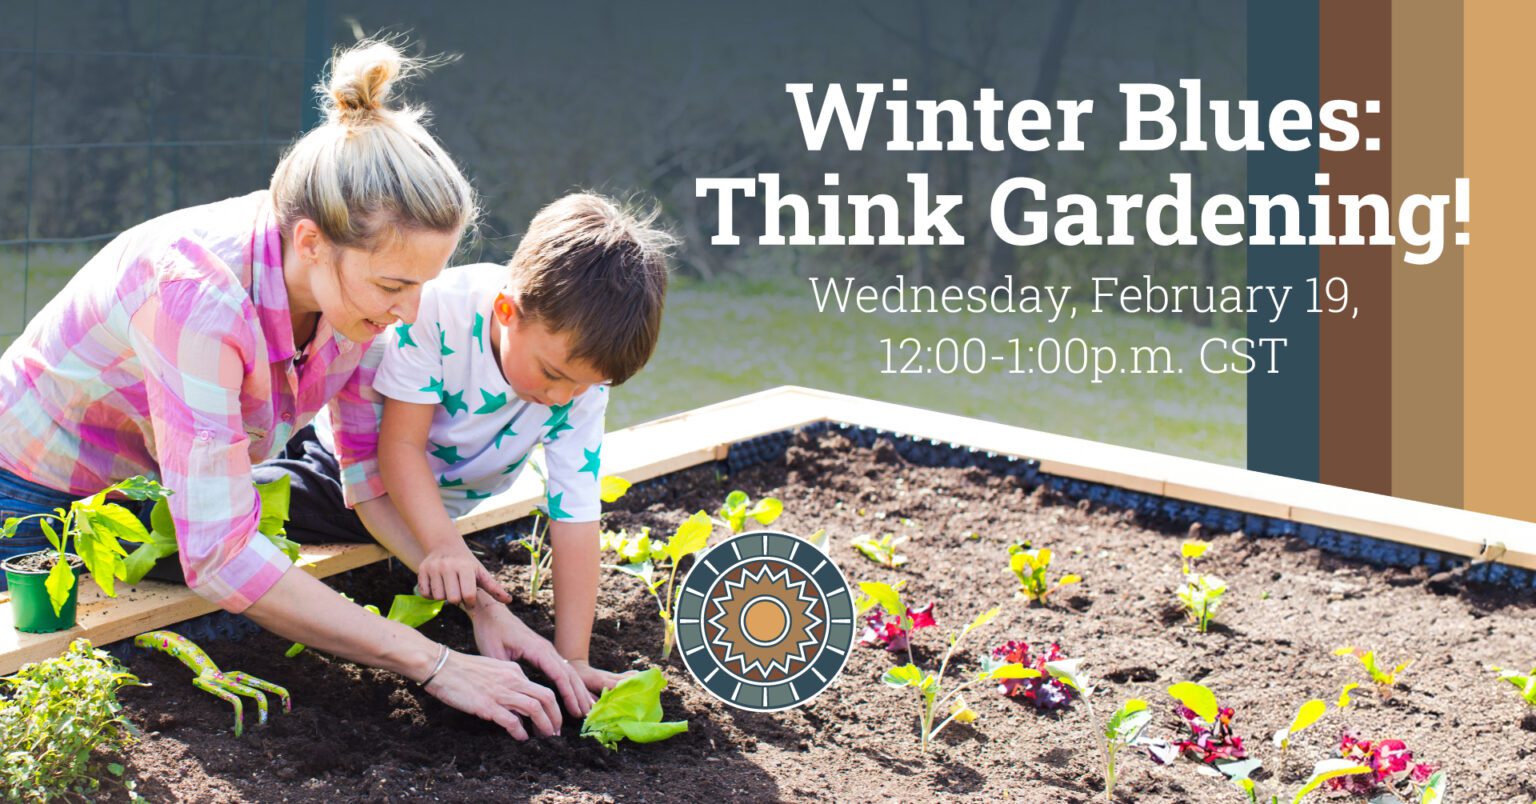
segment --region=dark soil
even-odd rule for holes
[[[51,550],[25,554],[8,559],[1,565],[4,569],[21,574],[47,574],[57,562],[56,554]],[[73,554],[67,554],[66,559],[72,568],[78,569],[84,567],[83,559]]]
[[[994,604],[1004,613],[968,641],[951,666],[970,672],[985,648],[1012,639],[1060,643],[1099,683],[1097,722],[1080,703],[1048,715],[982,688],[967,697],[982,717],[972,726],[951,726],[925,756],[918,748],[914,694],[878,683],[897,657],[878,649],[856,648],[835,687],[800,709],[769,715],[732,710],[701,691],[675,656],[666,666],[665,715],[691,721],[690,731],[667,742],[612,752],[577,736],[580,724],[568,721],[562,738],[516,743],[494,728],[445,708],[398,677],[310,652],[283,659],[287,642],[268,635],[207,646],[216,662],[288,686],[295,710],[235,739],[228,705],[191,687],[189,671],[171,658],[153,653],[130,664],[154,688],[125,691],[132,717],[147,733],[126,762],[141,791],[156,801],[490,801],[534,799],[752,801],[789,799],[924,800],[949,794],[1030,802],[1083,802],[1102,797],[1101,718],[1127,697],[1145,697],[1159,714],[1149,732],[1172,736],[1177,723],[1165,687],[1188,679],[1208,685],[1237,713],[1234,725],[1266,767],[1262,786],[1288,800],[1313,763],[1330,756],[1345,725],[1370,738],[1400,737],[1424,761],[1448,772],[1453,802],[1528,804],[1536,795],[1536,718],[1508,684],[1497,683],[1484,665],[1536,665],[1536,624],[1531,593],[1463,586],[1454,579],[1429,585],[1427,573],[1378,568],[1320,553],[1298,540],[1218,534],[1206,567],[1231,585],[1218,626],[1201,635],[1171,606],[1179,575],[1178,546],[1186,534],[1040,491],[980,470],[909,466],[885,443],[864,451],[830,434],[800,440],[783,461],[722,479],[711,466],[683,473],[652,494],[627,497],[606,517],[607,526],[671,531],[693,510],[713,510],[731,487],[783,499],[786,514],[775,526],[799,534],[827,528],[833,557],[852,580],[904,579],[911,599],[935,599],[939,627],[918,632],[917,660],[936,666],[948,635]],[[662,641],[654,604],[635,579],[609,572],[604,578],[593,642],[594,663],[616,669],[651,665]],[[1389,700],[1363,687],[1352,704],[1298,737],[1284,765],[1267,740],[1307,698],[1334,699],[1345,682],[1365,680],[1358,665],[1331,652],[1347,643],[1374,649],[1388,661],[1415,659]],[[1144,802],[1239,801],[1240,791],[1187,763],[1160,768],[1138,752],[1127,752],[1117,792],[1122,800]],[[1026,537],[1056,550],[1058,570],[1085,577],[1048,608],[1015,599],[1005,548]],[[383,604],[414,581],[409,572],[379,565],[333,581],[356,599]],[[848,546],[855,535],[887,532],[905,535],[909,564],[896,571],[874,565]],[[474,647],[465,617],[453,611],[423,628],[432,637],[464,650]],[[513,604],[533,628],[552,634],[547,588],[537,605]],[[526,578],[525,557],[511,554],[498,576],[519,591]]]

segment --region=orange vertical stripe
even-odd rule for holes
[[[1464,10],[1464,172],[1471,180],[1471,243],[1464,248],[1465,380],[1465,506],[1472,510],[1536,520],[1531,461],[1536,454],[1536,415],[1531,406],[1536,394],[1536,370],[1528,357],[1536,346],[1536,318],[1530,305],[1536,297],[1536,278],[1529,241],[1532,228],[1530,192],[1536,185],[1536,163],[1528,149],[1536,121],[1529,101],[1530,31],[1536,28],[1536,4],[1466,2]]]

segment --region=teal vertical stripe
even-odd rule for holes
[[[1309,277],[1318,277],[1318,251],[1316,246],[1247,247],[1247,275],[1249,284],[1293,286],[1292,300],[1283,316],[1271,325],[1265,316],[1248,316],[1247,331],[1250,338],[1287,338],[1277,375],[1258,370],[1248,376],[1247,440],[1249,469],[1313,481],[1319,477],[1319,327],[1315,316],[1306,312],[1310,299]],[[1265,115],[1280,100],[1297,99],[1317,109],[1320,77],[1319,2],[1283,3],[1248,0],[1248,97],[1258,100]],[[1304,235],[1313,233],[1306,223],[1307,197],[1317,191],[1313,178],[1320,164],[1315,148],[1290,153],[1273,147],[1248,155],[1248,193],[1253,194],[1290,194],[1301,202]]]
[[[303,96],[302,130],[306,132],[316,127],[320,121],[320,109],[314,89],[323,79],[325,66],[331,54],[332,43],[331,34],[331,0],[306,0],[306,12],[304,66],[306,79]]]

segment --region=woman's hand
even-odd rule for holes
[[[585,717],[595,700],[575,667],[559,655],[553,644],[529,628],[506,607],[498,603],[484,601],[480,606],[468,609],[472,621],[476,644],[483,656],[512,661],[525,661],[542,671],[554,684],[569,713],[574,717]]]
[[[499,659],[464,654],[450,651],[446,663],[426,687],[426,691],[447,705],[459,710],[496,723],[519,741],[527,740],[529,734],[519,717],[526,717],[540,736],[555,736],[559,733],[562,720],[553,692],[545,687],[531,682],[517,664]]]

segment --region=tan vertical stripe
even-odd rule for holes
[[[1387,494],[1392,492],[1392,301],[1391,246],[1330,246],[1319,249],[1319,282],[1338,276],[1348,282],[1349,301],[1359,314],[1322,314],[1320,320],[1319,379],[1319,479],[1325,483]],[[1326,191],[1338,196],[1376,194],[1391,198],[1392,5],[1389,0],[1362,0],[1348,3],[1323,2],[1320,7],[1320,101],[1351,99],[1363,106],[1368,99],[1381,102],[1380,113],[1363,115],[1362,136],[1380,139],[1378,152],[1359,147],[1349,152],[1321,152],[1320,170],[1331,175]],[[1330,231],[1337,237],[1344,229],[1345,214],[1337,203],[1332,209]],[[1375,229],[1374,215],[1361,215],[1362,236]],[[1302,304],[1310,303],[1309,287],[1296,288]]]
[[[1423,267],[1403,262],[1404,246],[1400,243],[1393,249],[1392,450],[1392,495],[1458,507],[1463,506],[1463,251],[1449,246],[1438,262]],[[1396,5],[1392,18],[1394,94],[1391,111],[1392,185],[1396,204],[1407,194],[1444,192],[1462,172],[1462,2],[1413,2]]]
[[[1531,459],[1536,455],[1536,416],[1533,412],[1536,372],[1529,358],[1536,346],[1536,317],[1531,306],[1536,297],[1536,276],[1531,255],[1532,208],[1528,195],[1536,184],[1536,162],[1529,153],[1531,134],[1536,124],[1529,101],[1530,33],[1536,26],[1536,4],[1467,2],[1464,9],[1464,143],[1465,175],[1471,179],[1471,243],[1464,248],[1465,382],[1465,506],[1472,510],[1536,520],[1536,497]]]

